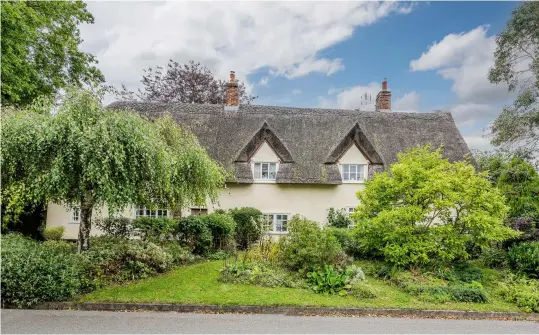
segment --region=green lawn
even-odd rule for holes
[[[217,281],[219,270],[222,266],[223,261],[213,261],[182,267],[160,276],[124,285],[108,287],[77,298],[78,302],[131,302],[236,305],[293,306],[324,306],[347,307],[390,308],[436,309],[491,311],[520,311],[517,307],[511,304],[503,302],[498,298],[491,295],[490,302],[485,304],[475,303],[448,303],[440,304],[424,302],[380,280],[368,277],[367,281],[378,296],[373,299],[357,299],[350,296],[342,297],[334,295],[317,294],[305,289],[279,288],[270,288],[257,286],[221,283]]]

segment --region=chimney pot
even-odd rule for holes
[[[392,92],[387,89],[387,80],[385,77],[382,83],[382,90],[377,94],[375,108],[376,111],[391,111],[391,93]]]
[[[235,79],[235,73],[234,71],[230,71],[230,81],[227,83],[226,88],[224,105],[224,109],[227,110],[237,110],[239,107],[239,96],[238,83]]]

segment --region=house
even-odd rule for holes
[[[382,90],[376,97],[376,112],[352,110],[280,107],[276,106],[239,105],[237,83],[232,72],[227,89],[225,105],[175,104],[120,102],[112,104],[111,108],[126,108],[155,119],[169,112],[176,121],[194,132],[211,157],[220,163],[234,175],[223,190],[217,203],[208,203],[206,208],[191,208],[193,214],[211,212],[218,208],[226,209],[247,206],[258,208],[273,222],[273,235],[286,233],[287,221],[296,213],[325,224],[328,208],[345,208],[350,211],[359,204],[355,193],[364,187],[364,182],[377,172],[386,170],[397,158],[397,154],[408,148],[430,144],[436,147],[444,145],[443,154],[452,161],[463,160],[470,152],[450,113],[446,112],[418,113],[401,113],[391,112],[391,93],[387,88],[387,81],[383,82]],[[65,225],[67,238],[76,238],[80,219],[78,208],[68,209],[56,204],[49,204],[46,225]],[[128,209],[122,214],[133,218],[143,216],[163,217],[171,214],[165,209],[153,211],[138,207]]]

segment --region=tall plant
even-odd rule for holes
[[[2,202],[7,206],[7,212],[12,212],[26,201],[51,201],[71,206],[80,205],[81,220],[78,238],[78,251],[88,249],[93,210],[107,204],[111,212],[133,204],[161,205],[174,206],[178,204],[187,205],[193,202],[200,203],[205,196],[214,197],[224,182],[223,170],[212,161],[191,135],[172,124],[169,118],[152,123],[133,112],[106,109],[101,105],[102,92],[77,89],[69,89],[66,98],[55,113],[50,113],[50,104],[38,103],[22,110],[13,110],[5,114],[2,121]]]

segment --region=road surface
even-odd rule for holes
[[[305,333],[311,334],[322,333],[467,333],[539,334],[539,323],[514,321],[466,320],[388,318],[332,317],[271,315],[213,314],[201,314],[166,312],[117,312],[71,311],[21,310],[1,310],[1,333],[61,333],[68,334],[91,333],[135,333],[139,334],[178,333]]]

